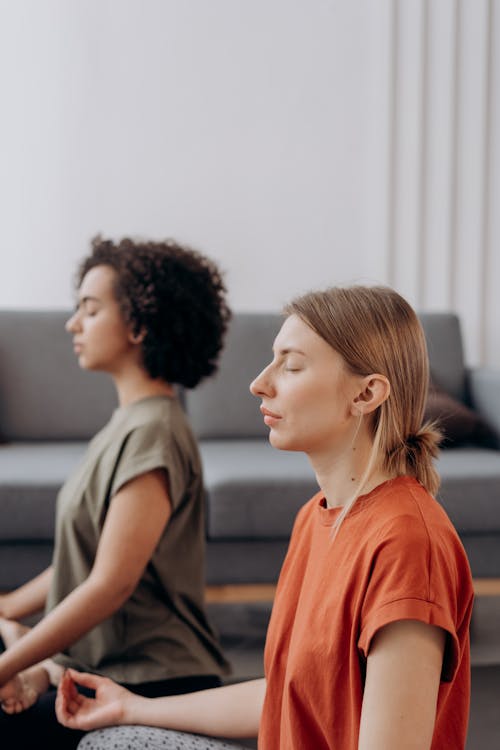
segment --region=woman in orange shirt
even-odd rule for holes
[[[413,309],[395,292],[386,288],[355,287],[308,294],[292,302],[285,310],[287,317],[275,341],[273,360],[250,386],[253,394],[258,397],[271,444],[278,449],[304,451],[310,460],[321,490],[299,513],[282,570],[266,642],[265,679],[185,695],[151,700],[132,695],[108,680],[70,671],[60,685],[57,716],[66,726],[86,729],[114,725],[145,725],[173,730],[116,727],[87,735],[80,748],[142,747],[146,738],[150,748],[176,747],[183,731],[182,748],[218,747],[217,741],[198,738],[196,734],[233,738],[259,735],[260,750],[459,750],[465,746],[470,689],[468,632],[473,598],[471,575],[464,550],[446,514],[434,498],[439,482],[433,463],[440,435],[433,425],[422,424],[428,379],[428,362],[424,335]],[[76,684],[96,690],[94,699],[79,694]]]

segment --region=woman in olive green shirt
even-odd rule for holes
[[[119,405],[108,424],[93,438],[81,463],[62,488],[57,501],[55,548],[52,566],[19,589],[0,597],[0,630],[8,647],[0,656],[0,737],[18,748],[30,747],[42,736],[47,747],[76,747],[81,734],[58,725],[54,710],[55,692],[51,684],[64,666],[82,669],[113,678],[137,693],[153,697],[216,686],[227,667],[205,615],[203,600],[204,552],[203,491],[201,465],[196,443],[176,395],[174,383],[190,388],[214,371],[230,315],[225,299],[225,287],[217,267],[205,257],[173,242],[136,242],[126,239],[117,244],[98,238],[80,268],[77,307],[66,326],[81,368],[108,372],[116,387]],[[16,621],[45,607],[45,617],[19,640],[11,636]]]

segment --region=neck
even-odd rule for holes
[[[118,397],[119,407],[125,406],[148,397],[161,396],[173,397],[175,393],[173,386],[160,378],[154,379],[139,365],[131,367],[127,367],[124,371],[112,374],[113,379]]]
[[[328,507],[344,506],[355,494],[366,494],[383,482],[391,478],[381,467],[380,457],[375,457],[368,475],[364,476],[370,461],[373,449],[373,440],[367,429],[367,425],[363,423],[357,427],[354,436],[340,448],[330,448],[324,451],[309,455],[308,457],[315,472],[317,481],[325,497]]]

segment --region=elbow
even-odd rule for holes
[[[137,582],[126,580],[117,581],[111,577],[102,576],[92,572],[87,580],[86,584],[92,595],[98,601],[102,602],[103,608],[109,615],[119,609],[130,597],[136,588]]]

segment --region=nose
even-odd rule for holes
[[[274,388],[271,375],[271,365],[268,365],[251,383],[249,387],[252,394],[257,397],[270,396],[274,395]]]
[[[79,318],[78,311],[75,311],[71,317],[66,321],[65,326],[65,330],[70,333],[76,332],[79,328]]]

